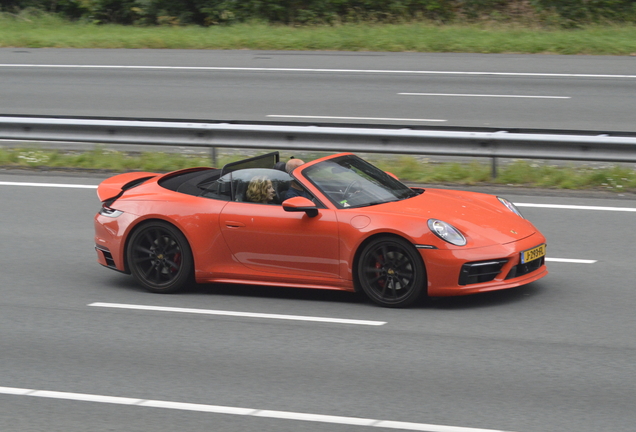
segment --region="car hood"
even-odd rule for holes
[[[530,222],[516,215],[499,202],[496,196],[478,193],[437,189],[428,189],[421,194],[409,199],[387,203],[368,208],[372,212],[392,213],[424,220],[421,222],[425,223],[430,219],[438,219],[451,224],[461,231],[466,237],[468,241],[467,246],[477,247],[514,242],[534,234],[537,230]]]

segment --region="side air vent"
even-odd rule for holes
[[[116,269],[116,266],[113,258],[111,253],[107,248],[100,246],[96,246],[95,248],[97,252],[102,254],[106,262],[107,266],[107,267],[111,268]]]

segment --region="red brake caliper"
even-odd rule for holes
[[[385,287],[386,279],[379,279],[378,282],[379,286],[383,288]],[[382,269],[382,264],[378,261],[377,260],[374,267],[379,270]],[[381,275],[380,271],[379,273],[376,273],[377,278],[378,277],[382,276]],[[384,259],[383,256],[380,256],[381,259]]]

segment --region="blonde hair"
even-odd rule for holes
[[[246,196],[249,201],[254,202],[266,202],[268,193],[267,192],[268,188],[272,186],[272,182],[265,176],[254,176],[250,181],[246,192]]]

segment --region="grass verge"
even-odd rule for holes
[[[633,166],[608,164],[560,164],[543,161],[531,161],[523,160],[501,161],[497,177],[492,179],[490,163],[477,161],[467,162],[436,162],[424,157],[377,155],[362,156],[382,169],[393,173],[406,182],[430,184],[477,185],[506,185],[562,189],[592,189],[631,193],[636,192],[636,171]],[[98,147],[89,151],[67,151],[32,148],[0,148],[0,167],[5,169],[92,170],[115,173],[133,171],[167,172],[183,168],[213,165],[207,155],[196,154],[148,152],[130,153]],[[221,152],[215,165],[222,166],[226,163],[241,159],[252,154],[225,153]],[[323,155],[321,154],[295,154],[307,162]],[[290,155],[282,153],[280,158],[287,159]]]
[[[43,15],[27,17],[5,15],[0,14],[0,47],[55,48],[131,48],[309,50],[412,52],[512,53],[592,54],[603,55],[636,55],[636,25],[598,25],[568,30],[495,23],[483,24],[442,25],[425,22],[398,24],[349,24],[330,26],[279,26],[256,23],[209,27],[189,26],[176,27],[164,26],[153,27],[105,25],[65,21],[53,15]]]

